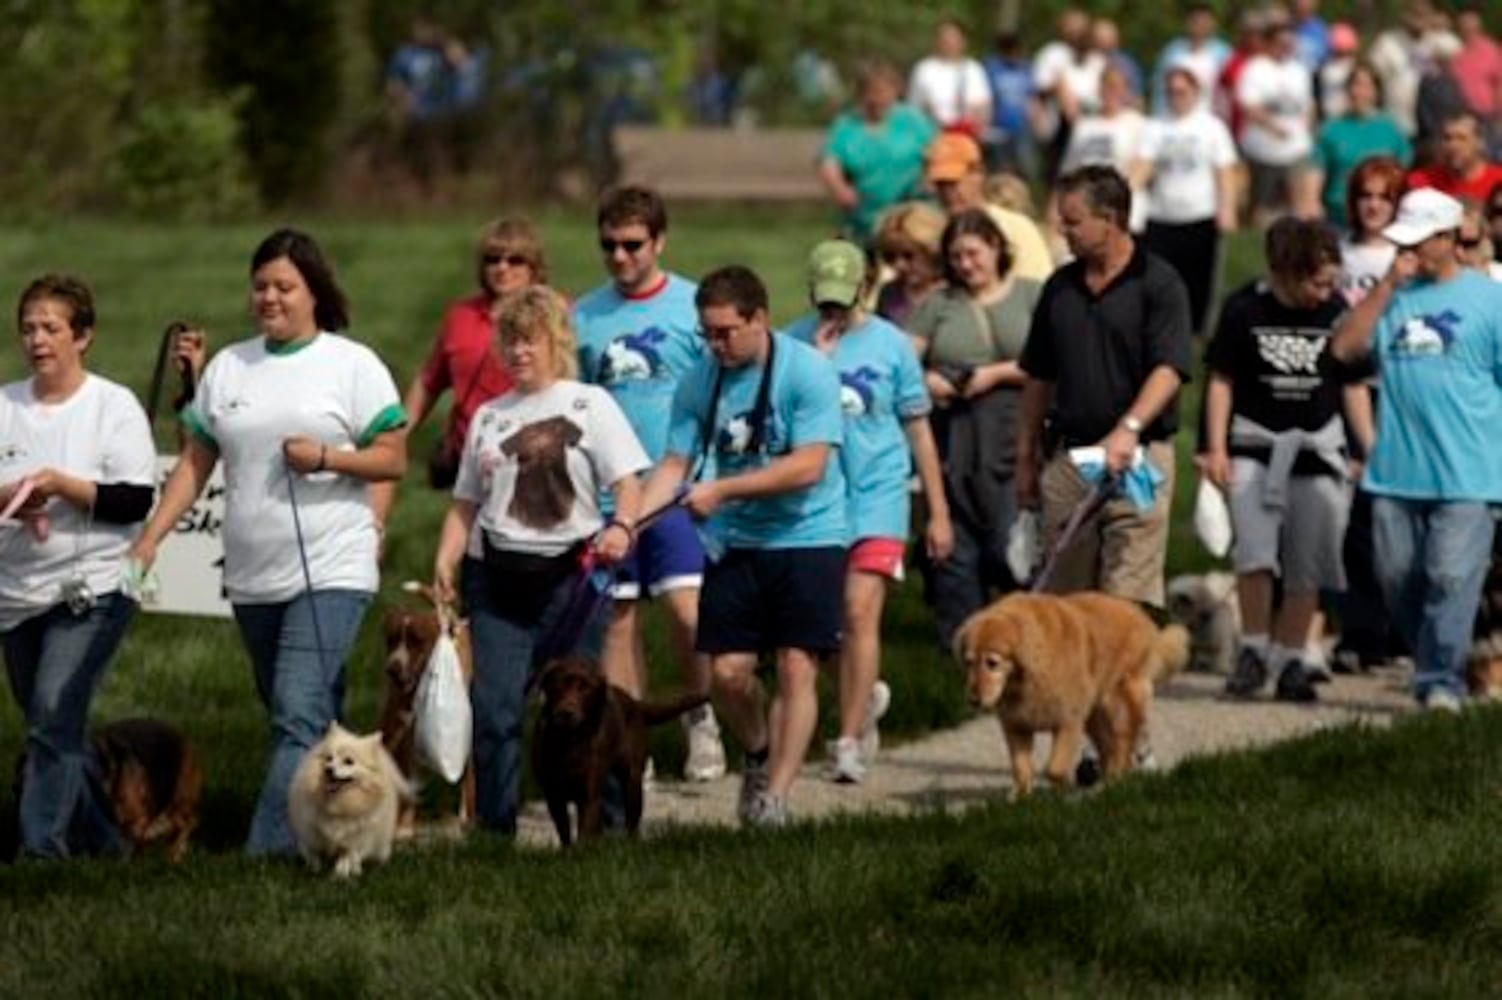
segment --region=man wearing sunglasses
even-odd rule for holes
[[[599,384],[614,396],[653,462],[660,462],[666,449],[671,405],[678,382],[706,353],[698,329],[694,282],[664,270],[659,259],[665,247],[668,219],[663,199],[651,189],[629,186],[605,192],[596,211],[599,246],[610,282],[580,297],[575,309],[581,381]],[[622,568],[601,655],[609,681],[639,698],[646,689],[646,671],[638,608],[643,597],[661,597],[670,613],[673,646],[690,689],[709,691],[709,662],[693,653],[705,552],[688,513],[675,509],[643,530]],[[714,712],[707,706],[684,715],[689,747],[685,778],[707,782],[723,775],[726,763]]]

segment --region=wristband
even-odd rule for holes
[[[635,531],[633,527],[620,519],[612,518],[606,524],[604,530],[608,530],[612,527],[618,527],[625,531],[629,538],[634,540],[635,536]]]
[[[319,461],[313,472],[320,472],[325,471],[326,467],[326,458],[327,448],[326,444],[321,444]]]

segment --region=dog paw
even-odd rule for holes
[[[348,879],[356,877],[361,873],[361,860],[355,855],[344,855],[339,858],[333,867],[333,876],[338,879]]]

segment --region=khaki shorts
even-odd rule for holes
[[[1069,546],[1061,554],[1047,590],[1056,593],[1095,590],[1162,608],[1165,602],[1164,574],[1170,510],[1174,486],[1174,452],[1171,442],[1154,442],[1148,446],[1148,458],[1164,476],[1150,509],[1140,512],[1132,501],[1122,498],[1109,500],[1098,515],[1085,523]],[[1091,488],[1069,459],[1067,449],[1061,449],[1045,464],[1040,481],[1044,550],[1049,552],[1079,502],[1087,496]]]

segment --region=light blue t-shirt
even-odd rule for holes
[[[711,462],[715,478],[723,479],[759,468],[797,448],[822,443],[838,448],[844,437],[839,378],[832,364],[812,347],[776,333],[763,449],[751,451],[752,420],[764,368],[760,363],[724,369],[712,420],[709,414],[721,366],[709,355],[681,380],[672,408],[672,422],[667,452],[684,457],[692,470],[698,463],[706,426],[712,435]],[[783,549],[843,546],[847,543],[844,479],[838,455],[831,453],[821,479],[812,486],[784,494],[726,504],[708,527],[716,543],[733,548]]]
[[[706,355],[704,343],[698,332],[698,314],[694,302],[696,284],[676,275],[668,275],[666,284],[646,298],[625,298],[612,283],[583,295],[575,305],[574,315],[578,341],[580,381],[601,385],[615,398],[654,464],[660,460],[667,445],[671,403],[679,380]]]
[[[1502,449],[1495,438],[1502,428],[1502,286],[1469,269],[1446,283],[1420,282],[1397,291],[1379,323],[1373,340],[1381,387],[1376,441],[1363,484],[1373,494],[1413,499],[1502,502]]]
[[[913,342],[898,327],[879,317],[872,316],[839,337],[830,356],[839,376],[841,407],[844,419],[844,444],[839,455],[846,485],[849,537],[852,544],[866,538],[906,539],[909,534],[911,453],[903,421],[926,416],[932,409]],[[815,312],[796,319],[786,330],[788,336],[812,345],[819,320]]]

